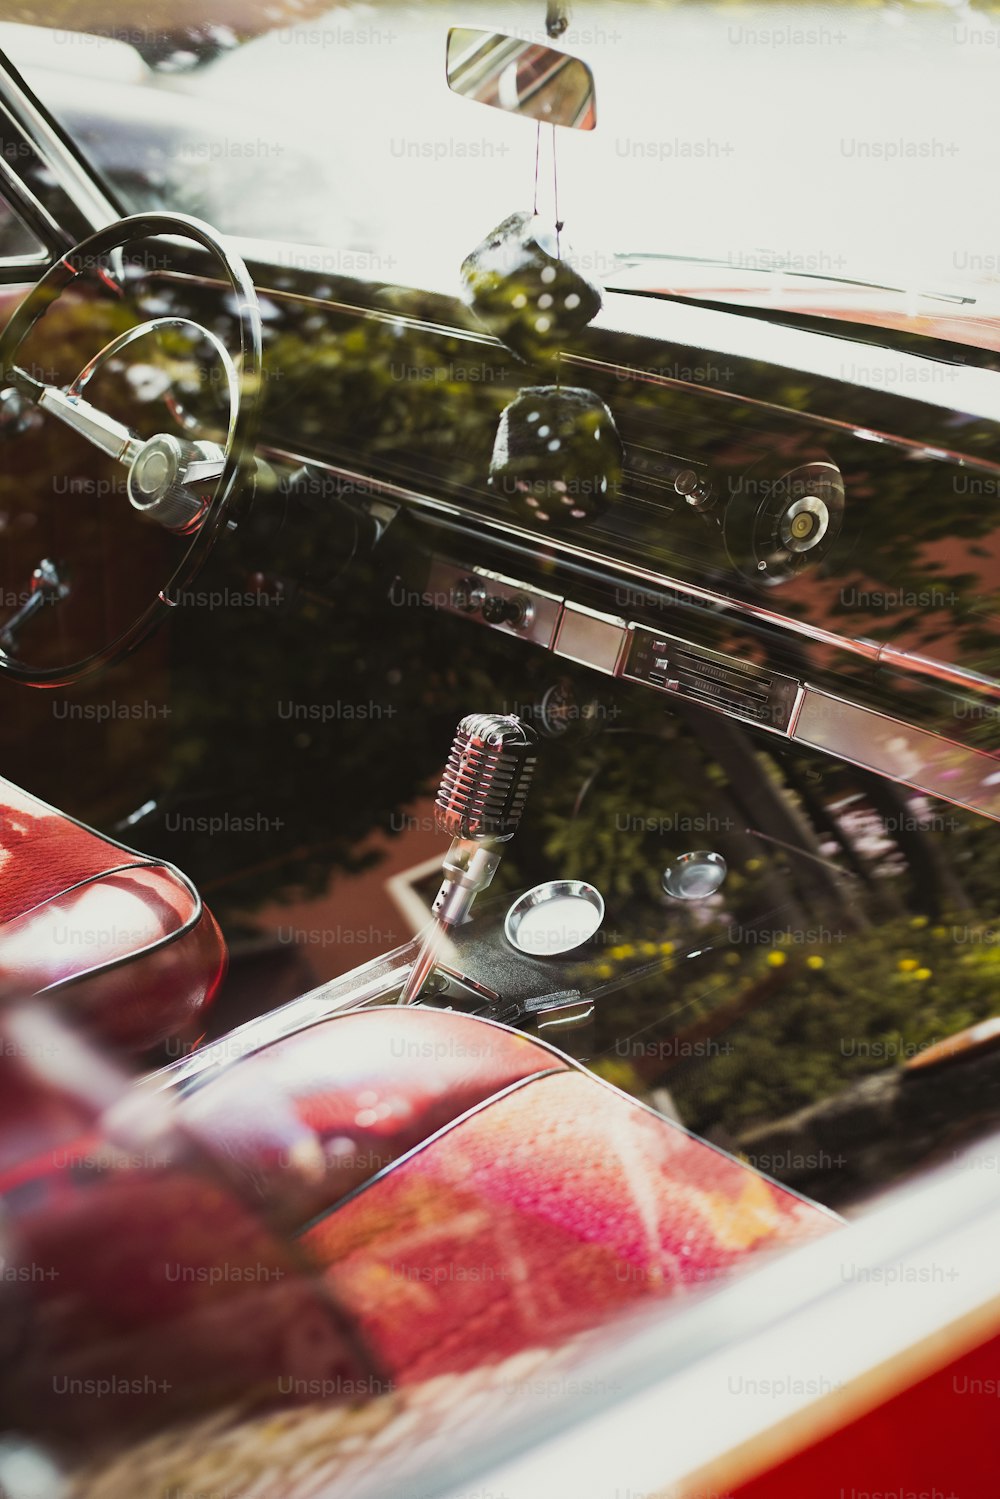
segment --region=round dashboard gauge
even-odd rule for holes
[[[537,714],[539,731],[547,738],[560,738],[572,729],[586,735],[596,731],[601,714],[601,704],[599,698],[591,697],[581,701],[575,686],[569,678],[562,677],[546,689],[538,705]]]
[[[563,736],[570,727],[573,720],[579,716],[579,706],[576,693],[571,682],[567,678],[562,678],[547,689],[543,696],[539,705],[539,728],[546,737],[555,738]]]
[[[838,466],[830,460],[818,460],[800,465],[779,477],[769,478],[758,469],[744,474],[727,507],[723,524],[726,547],[734,565],[744,576],[764,585],[775,585],[785,581],[818,564],[829,554],[841,533],[845,510],[845,485]]]

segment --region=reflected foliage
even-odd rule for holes
[[[485,484],[497,421],[526,376],[454,306],[390,287],[368,289],[369,317],[342,307],[360,288],[316,280],[299,300],[293,279],[265,295],[264,442],[343,468],[335,505],[328,483],[290,485],[289,466],[272,454],[235,530],[149,654],[59,700],[82,711],[52,735],[51,703],[40,733],[11,746],[5,771],[64,807],[108,824],[148,803],[126,838],[188,871],[232,930],[264,906],[322,894],[334,874],[375,865],[437,776],[458,716],[479,707],[537,718],[557,682],[597,708],[588,725],[571,716],[565,737],[545,744],[524,830],[503,860],[495,889],[515,891],[556,875],[592,880],[607,898],[608,923],[576,978],[598,1001],[592,1066],[645,1098],[668,1087],[686,1123],[734,1142],[755,1123],[839,1092],[872,1069],[894,1067],[905,1052],[998,1011],[993,927],[1000,858],[992,826],[808,754],[783,754],[723,719],[672,715],[654,693],[598,678],[440,613],[416,583],[425,546],[457,547],[401,513],[372,553],[350,559],[338,517],[363,511],[379,478],[501,518],[512,512]],[[655,360],[650,344],[589,333],[584,347],[620,366],[586,373],[617,419],[626,448],[623,501],[592,523],[594,543],[801,618],[994,667],[994,513],[941,489],[972,470],[825,433],[822,440],[846,477],[849,510],[842,537],[821,568],[779,590],[755,590],[728,562],[716,518],[666,500],[657,463],[693,450],[711,459],[724,502],[727,475],[814,458],[817,434],[795,409],[861,416],[862,395],[817,384],[805,389],[764,364],[736,365],[722,394],[647,382],[637,371]],[[115,512],[56,503],[51,477],[76,461],[31,433],[14,443],[5,506],[69,545],[90,534],[107,567],[99,597],[152,586],[158,559],[132,547]],[[221,392],[169,340],[119,392],[135,421],[162,421],[164,389],[207,430],[219,425]],[[120,303],[46,320],[31,358],[67,379],[121,323]],[[661,873],[673,857],[698,847],[718,850],[731,871],[718,898],[686,907],[662,894]],[[229,340],[230,314],[215,293],[150,276],[136,289],[142,316],[182,310]],[[887,608],[851,603],[851,591],[933,590],[944,602]],[[994,454],[992,428],[955,419],[950,434],[974,462]],[[946,697],[953,736],[991,745],[996,726],[986,712],[961,718]],[[82,709],[147,702],[167,709],[162,721],[85,718]],[[629,600],[620,611],[691,628],[690,617]],[[905,417],[931,439],[943,431],[941,415],[911,404]],[[785,410],[767,412],[725,398],[744,386]],[[733,626],[706,614],[698,623],[724,649]],[[545,577],[555,568],[541,536],[533,563]],[[855,667],[859,696],[886,688]],[[743,635],[737,646],[760,658],[768,644]],[[853,669],[839,662],[830,679],[842,687]],[[904,414],[887,396],[886,422]],[[801,655],[802,673],[826,669]]]

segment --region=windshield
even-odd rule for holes
[[[727,1488],[711,1443],[771,1460],[791,1395],[845,1420],[975,1331],[992,1327],[996,1244],[974,1274],[968,1244],[997,1161],[1000,1120],[1000,359],[868,346],[845,321],[788,330],[744,316],[865,319],[872,344],[902,317],[983,341],[999,285],[1000,21],[930,4],[574,3],[560,45],[593,72],[592,128],[558,129],[458,96],[445,79],[448,28],[497,28],[545,43],[546,0],[329,5],[329,0],[16,0],[0,3],[0,46],[126,209],[197,214],[248,256],[259,297],[216,234],[177,250],[166,226],[110,226],[21,298],[28,259],[8,267],[0,364],[0,1346],[0,1499],[434,1499],[524,1499],[515,1477],[473,1483],[479,1433],[512,1461],[537,1435],[548,1464],[529,1492],[638,1499]],[[870,1204],[900,1181],[951,1164],[938,1209],[919,1203],[823,1262],[722,1300],[721,1277]],[[135,1088],[59,1033],[63,1016],[167,1063]],[[554,1463],[567,1402],[608,1440],[604,1469]],[[521,217],[537,209],[608,298],[538,251]],[[704,1318],[658,1329],[657,1315],[720,1291]],[[35,161],[4,139],[6,180]],[[642,1443],[676,1463],[666,1479],[642,1458]],[[906,1492],[897,1473],[850,1496]],[[0,217],[0,258],[25,240]],[[740,315],[649,296],[740,304]]]
[[[959,5],[661,4],[648,0],[574,4],[559,46],[590,63],[597,87],[597,129],[555,131],[455,96],[445,82],[445,37],[451,23],[481,25],[546,42],[544,0],[529,3],[305,4],[138,7],[62,3],[1,8],[0,44],[132,210],[159,204],[199,214],[226,232],[306,248],[275,252],[307,266],[452,289],[462,259],[507,213],[531,206],[537,188],[541,214],[565,220],[567,240],[585,270],[606,283],[729,300],[773,298],[775,281],[801,275],[975,298],[958,310],[993,311],[1000,259],[995,184],[1000,152],[1000,19]],[[819,313],[843,299],[812,285]],[[853,298],[863,317],[882,302]]]

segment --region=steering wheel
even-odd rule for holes
[[[210,226],[188,215],[151,212],[127,217],[97,232],[58,259],[21,301],[0,337],[0,408],[19,422],[32,406],[59,420],[127,470],[124,503],[136,514],[182,540],[179,559],[171,556],[160,592],[133,620],[79,660],[32,666],[19,658],[20,635],[43,606],[65,600],[73,589],[58,562],[42,557],[32,573],[29,591],[15,614],[0,624],[0,672],[29,685],[53,687],[70,684],[126,655],[155,629],[207,560],[251,471],[246,457],[253,452],[261,382],[261,319],[257,296],[245,264]],[[235,360],[216,334],[188,317],[156,317],[132,327],[106,344],[67,386],[46,384],[16,364],[22,343],[52,304],[84,271],[96,268],[106,283],[118,291],[110,275],[113,254],[132,242],[165,235],[181,237],[211,251],[230,289],[240,345]],[[87,400],[83,393],[92,378],[106,363],[143,336],[174,328],[187,330],[210,347],[221,364],[228,398],[228,424],[224,444],[198,440],[185,421],[185,436],[161,432],[146,440]]]

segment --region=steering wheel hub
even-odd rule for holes
[[[185,441],[169,434],[158,434],[143,444],[133,459],[128,473],[127,490],[131,506],[144,516],[175,532],[188,534],[198,529],[205,517],[209,502],[208,494],[200,494],[188,486],[197,473],[211,470],[221,474],[225,453],[222,448],[213,443]]]

